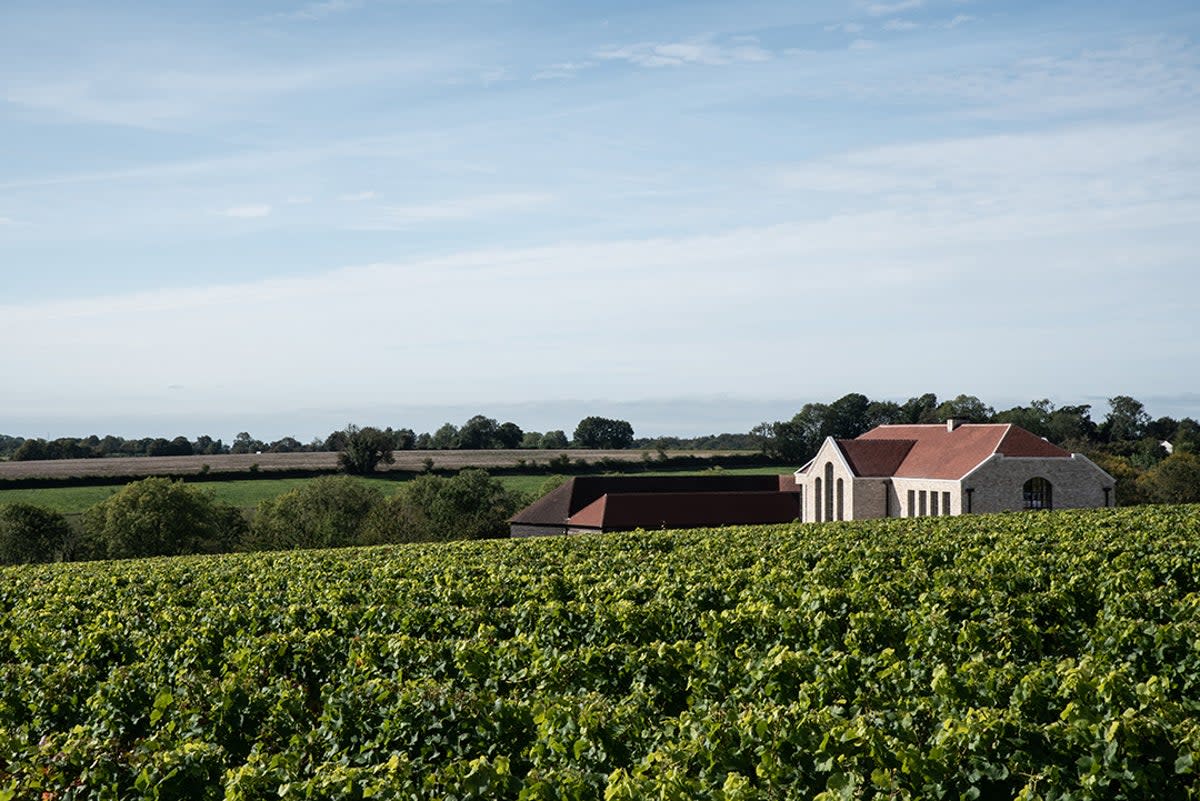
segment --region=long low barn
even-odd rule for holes
[[[688,528],[746,524],[786,523],[797,520],[800,514],[798,488],[792,475],[710,476],[592,476],[574,477],[510,518],[510,534],[516,537],[591,532],[627,531],[637,529]]]

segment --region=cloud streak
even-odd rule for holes
[[[267,204],[253,204],[230,207],[223,211],[222,214],[227,217],[242,219],[250,219],[263,218],[269,216],[272,212],[272,206]]]
[[[390,206],[385,209],[386,217],[378,225],[385,227],[409,227],[417,225],[457,221],[515,213],[546,205],[554,199],[552,194],[532,192],[504,192],[466,197],[435,203],[401,206]]]
[[[641,43],[599,50],[594,54],[597,59],[613,61],[625,61],[636,66],[649,68],[678,67],[690,65],[719,66],[740,63],[757,63],[771,60],[773,54],[754,41],[741,40],[722,44],[714,41],[710,37],[678,42],[654,43]]]

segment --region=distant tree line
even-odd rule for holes
[[[529,500],[479,469],[467,469],[450,478],[426,473],[400,485],[393,495],[350,476],[322,476],[259,505],[251,517],[239,508],[217,501],[211,491],[179,481],[156,476],[133,482],[85,511],[75,527],[60,513],[27,504],[0,505],[0,563],[6,564],[179,555],[491,538],[508,535],[507,519]]]
[[[180,456],[257,453],[345,452],[355,431],[369,431],[379,447],[386,446],[389,451],[428,450],[549,449],[585,448],[622,449],[635,445],[632,425],[627,421],[591,416],[580,421],[571,439],[561,430],[526,432],[514,422],[502,422],[479,413],[459,426],[447,422],[432,433],[417,434],[410,428],[358,428],[352,425],[306,443],[289,436],[270,442],[255,438],[247,432],[240,432],[230,444],[206,435],[190,440],[185,436],[131,439],[114,436],[63,437],[51,440],[0,435],[0,458],[21,461],[99,458],[128,456]]]

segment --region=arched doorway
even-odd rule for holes
[[[1052,484],[1043,477],[1034,477],[1023,484],[1023,494],[1024,508],[1032,510],[1047,510],[1052,509]]]

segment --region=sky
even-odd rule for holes
[[[1099,421],[1112,395],[1136,396],[1153,416],[1200,417],[1200,40],[1200,4],[1181,2],[938,0],[723,1],[349,0],[178,3],[2,1],[0,17],[0,433],[50,437],[96,433],[312,439],[352,423],[428,430],[481,413],[533,430],[566,429],[588,414],[630,419],[638,435],[738,432],[852,392],[899,401],[924,393],[976,395],[999,409],[1045,397],[1059,404],[1091,403]]]

